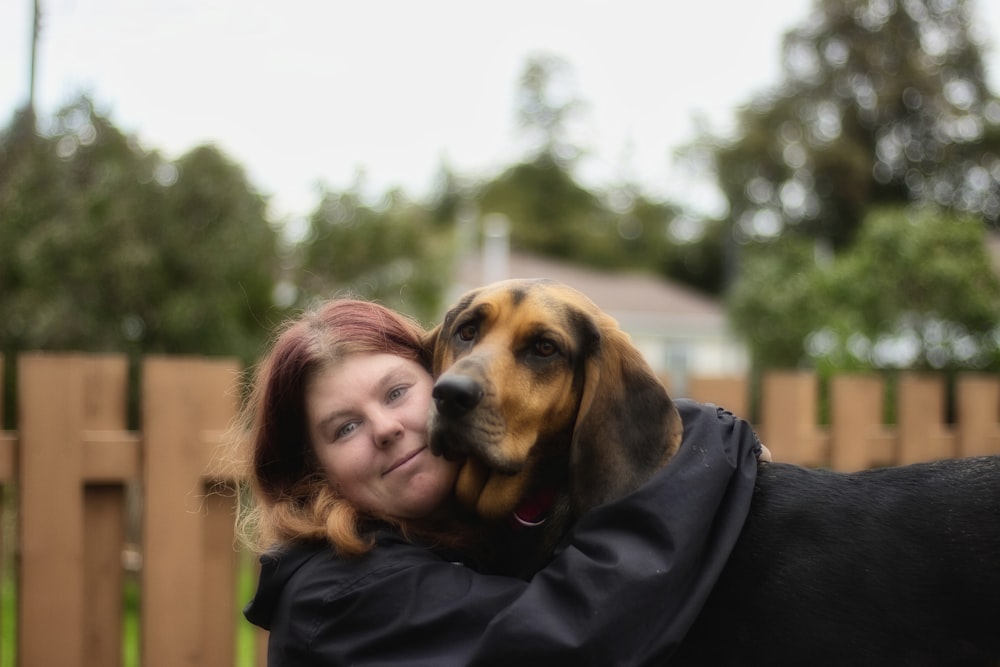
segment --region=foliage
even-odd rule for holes
[[[792,366],[813,362],[822,368],[855,369],[887,368],[962,369],[1000,368],[1000,286],[985,249],[983,221],[975,217],[946,213],[934,208],[894,208],[876,209],[866,218],[854,243],[830,262],[816,262],[809,244],[796,236],[755,248],[748,255],[746,270],[730,297],[734,324],[749,339],[760,367]]]
[[[577,183],[567,168],[547,155],[542,155],[532,162],[521,163],[508,169],[496,179],[485,186],[477,199],[480,209],[489,213],[503,213],[511,222],[511,236],[514,247],[563,258],[579,257],[591,243],[588,237],[601,234],[605,214],[597,197]]]
[[[259,321],[271,304],[276,237],[265,217],[266,203],[249,185],[242,170],[211,147],[198,148],[174,163],[145,150],[118,130],[83,97],[61,111],[43,136],[35,134],[33,115],[22,113],[0,140],[0,308],[0,348],[9,351],[24,349],[230,354],[253,358],[265,333]]]
[[[400,192],[390,192],[378,206],[366,205],[356,188],[342,192],[326,190],[319,205],[310,217],[308,235],[300,244],[301,259],[296,282],[303,290],[305,299],[343,294],[376,300],[428,322],[440,311],[440,297],[452,276],[448,268],[451,248],[450,228],[443,231],[433,215],[447,204],[437,204],[428,209],[410,200]]]
[[[979,214],[996,227],[1000,216],[1000,105],[987,88],[979,45],[970,34],[970,3],[963,0],[942,3],[935,0],[817,0],[812,17],[786,35],[783,46],[784,82],[777,89],[754,99],[740,114],[738,135],[733,141],[703,138],[713,151],[718,182],[730,204],[728,221],[738,239],[766,240],[788,231],[819,239],[835,250],[848,245],[871,206],[925,201],[955,211]]]
[[[820,320],[825,306],[813,294],[816,269],[812,242],[797,236],[787,235],[767,244],[749,244],[745,247],[741,273],[728,295],[730,319],[734,329],[748,341],[755,364],[760,368],[783,367],[796,367],[804,361],[804,340]]]
[[[517,97],[517,110],[519,124],[529,141],[533,158],[544,157],[553,162],[563,165],[570,164],[580,156],[582,150],[570,139],[572,123],[582,110],[584,106],[576,92],[572,80],[572,66],[560,56],[542,53],[529,57],[521,76]]]
[[[521,77],[518,98],[518,119],[529,140],[526,158],[480,186],[473,196],[477,209],[486,214],[501,213],[510,221],[513,248],[609,269],[617,268],[644,269],[684,282],[704,291],[718,293],[723,285],[721,236],[713,233],[679,234],[670,231],[682,214],[675,205],[650,199],[630,183],[614,185],[604,192],[590,190],[581,185],[574,176],[575,165],[586,155],[585,149],[573,142],[573,124],[585,107],[574,91],[571,66],[559,57],[540,53],[528,60]]]

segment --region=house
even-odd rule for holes
[[[708,376],[745,375],[749,368],[749,352],[745,344],[730,331],[724,308],[718,301],[679,284],[651,274],[635,272],[607,272],[529,254],[510,251],[505,233],[486,234],[482,253],[468,253],[460,260],[448,303],[452,303],[465,291],[498,280],[509,278],[550,278],[564,283],[586,294],[596,305],[616,319],[656,372],[666,378],[674,395],[685,395],[689,375]]]

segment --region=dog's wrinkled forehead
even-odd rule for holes
[[[446,313],[443,324],[446,328],[451,329],[470,319],[483,320],[511,314],[519,310],[533,310],[546,307],[545,301],[552,301],[541,297],[545,291],[559,288],[559,284],[546,280],[506,280],[469,292]]]
[[[482,326],[502,325],[506,330],[518,329],[525,335],[536,334],[541,327],[558,328],[563,333],[582,345],[597,334],[598,328],[595,320],[597,311],[596,306],[581,293],[561,283],[546,279],[512,279],[493,284],[469,293],[450,309],[443,321],[443,328],[447,335],[453,335],[462,327],[470,323]]]

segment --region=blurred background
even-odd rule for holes
[[[657,368],[676,377],[692,371],[730,373],[767,368],[1000,370],[1000,291],[996,263],[1000,217],[1000,84],[1000,3],[966,0],[772,0],[753,3],[521,2],[487,5],[449,0],[350,3],[165,0],[7,0],[0,10],[0,354],[32,349],[226,355],[253,362],[277,321],[319,299],[347,292],[379,300],[433,325],[456,292],[486,280],[531,272],[569,279],[621,319]]]

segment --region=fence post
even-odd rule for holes
[[[945,405],[944,384],[942,376],[908,372],[900,374],[898,386],[898,463],[906,464],[955,456],[955,440],[949,437],[944,425]]]
[[[147,667],[214,667],[234,664],[234,608],[236,552],[233,547],[232,497],[227,505],[217,497],[206,498],[204,478],[212,447],[219,442],[219,433],[230,427],[237,404],[238,366],[231,360],[146,358],[143,368],[143,418],[146,447],[143,468],[146,497],[144,508],[142,626],[143,663]],[[226,549],[226,556],[211,555],[210,545]]]
[[[82,452],[80,445],[84,411],[83,361],[74,355],[23,355],[18,359],[20,458],[19,486],[21,522],[21,563],[19,597],[18,648],[20,665],[38,665],[83,666],[84,583],[83,578],[83,502],[81,486]],[[60,418],[53,418],[52,406],[59,406]],[[55,642],[53,633],[57,628],[59,637]]]
[[[748,381],[747,376],[722,376],[708,377],[692,376],[689,380],[689,396],[695,401],[714,404],[727,410],[739,417],[750,420]]]
[[[817,379],[814,373],[809,371],[773,371],[765,373],[762,384],[762,423],[760,427],[763,442],[771,451],[775,461],[814,466],[824,464],[828,460],[827,439],[817,429]]]
[[[886,459],[891,457],[891,452],[882,452],[876,444],[882,423],[884,386],[882,378],[869,375],[845,375],[832,377],[830,387],[831,442],[830,453],[830,465],[835,470],[848,472],[860,470],[869,467],[874,459]]]
[[[961,374],[956,381],[956,413],[958,428],[958,456],[974,456],[1000,453],[1000,426],[998,426],[998,414],[1000,414],[1000,379],[993,375],[975,374]]]

